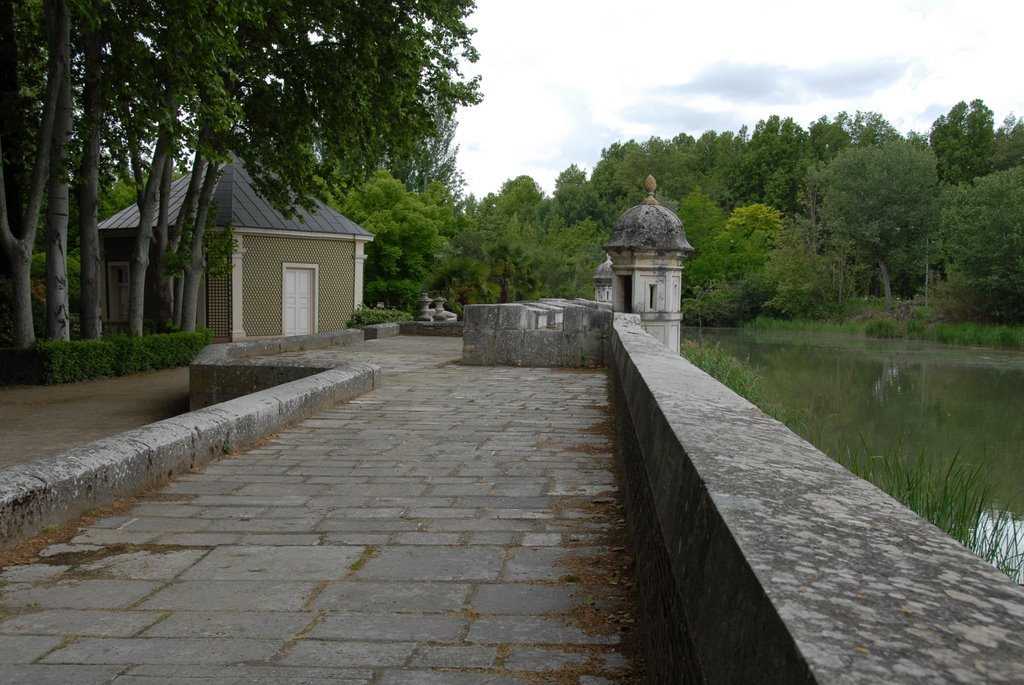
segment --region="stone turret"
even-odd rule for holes
[[[612,262],[613,281],[612,288],[612,303],[614,312],[639,314],[645,330],[678,353],[680,340],[682,273],[683,258],[694,249],[687,241],[682,222],[674,212],[658,204],[654,194],[657,186],[654,176],[648,176],[644,182],[647,198],[641,203],[624,212],[615,225],[612,235],[604,247]]]
[[[599,303],[606,303],[610,304],[612,301],[612,291],[613,275],[611,258],[607,257],[605,262],[598,266],[594,274],[593,279],[595,287],[595,301]]]

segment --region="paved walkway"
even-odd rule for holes
[[[10,683],[183,683],[502,684],[547,682],[589,685],[640,681],[639,669],[629,658],[635,638],[628,567],[614,494],[605,374],[562,370],[464,367],[457,363],[461,341],[400,337],[333,351],[376,361],[388,368],[382,388],[311,418],[254,448],[211,464],[204,472],[184,477],[129,510],[82,529],[69,543],[45,549],[36,564],[8,567],[0,575],[0,680]]]

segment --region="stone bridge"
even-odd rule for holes
[[[0,477],[0,531],[13,561],[0,575],[0,661],[4,682],[73,682],[608,683],[939,683],[1022,682],[1024,671],[1024,592],[934,528],[830,459],[644,333],[631,317],[613,317],[591,302],[546,302],[469,308],[463,338],[420,337],[393,324],[368,331],[208,349],[193,367],[194,405],[203,409],[9,470]],[[61,543],[21,542],[88,511]]]

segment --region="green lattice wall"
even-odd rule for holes
[[[232,325],[231,314],[231,281],[230,276],[218,278],[211,278],[207,275],[206,284],[206,325],[211,331],[215,339],[230,338]]]
[[[354,242],[348,241],[282,237],[244,234],[240,236],[245,252],[243,258],[243,326],[247,336],[270,336],[282,334],[282,264],[287,263],[315,264],[319,266],[318,310],[318,331],[342,329],[354,310]]]

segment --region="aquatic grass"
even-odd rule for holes
[[[760,316],[751,321],[744,323],[742,327],[759,330],[796,331],[831,333],[842,333],[858,335],[863,333],[863,323],[854,321],[849,321],[840,323],[828,321],[797,319],[778,319]]]
[[[839,323],[826,321],[776,319],[762,316],[744,324],[743,328],[762,330],[853,334],[879,338],[903,338],[944,343],[954,345],[1017,349],[1024,349],[1024,326],[971,323],[939,323],[929,324],[920,319],[909,319],[903,322],[881,316],[877,316],[865,321],[847,321]]]
[[[908,457],[901,448],[877,454],[862,440],[859,451],[839,444],[826,451],[821,439],[810,441],[853,473],[868,481],[947,533],[965,547],[994,566],[1017,583],[1024,584],[1024,522],[996,506],[995,489],[985,455],[970,462],[956,453],[944,463],[929,459],[923,451],[914,458]],[[725,352],[716,344],[694,340],[684,340],[680,352],[692,363],[769,414],[792,427],[799,421],[799,415],[786,416],[785,410],[768,401],[760,376],[751,365]]]
[[[899,324],[894,320],[886,318],[874,318],[864,323],[864,334],[869,337],[878,338],[896,338],[901,336],[901,332]]]
[[[806,420],[804,413],[783,408],[777,403],[770,400],[764,389],[762,378],[751,364],[726,352],[716,343],[712,343],[699,339],[689,339],[681,341],[680,350],[682,356],[727,387],[757,406],[767,414],[789,426],[798,424]]]
[[[930,339],[949,344],[968,346],[976,346],[997,347],[1013,349],[1024,349],[1024,326],[1002,325],[967,323],[939,323],[925,329],[921,339]],[[915,333],[912,337],[918,337],[919,333]]]
[[[764,393],[760,377],[751,365],[723,351],[718,344],[713,344],[700,340],[684,340],[681,344],[681,352],[682,356],[726,386],[749,401],[759,406],[768,405],[768,400]]]

